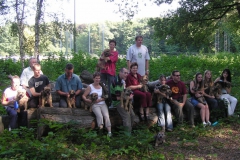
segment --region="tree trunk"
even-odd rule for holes
[[[24,68],[24,64],[23,57],[25,56],[24,49],[25,42],[24,39],[24,22],[23,24],[24,17],[25,1],[25,0],[22,1],[16,0],[15,8],[17,21],[18,34],[19,40],[20,56],[21,58],[22,68]]]
[[[37,8],[35,20],[35,42],[34,51],[34,55],[36,58],[38,54],[39,56],[39,51],[40,35],[40,25],[39,27],[40,23],[40,20],[42,13],[43,0],[37,0]]]

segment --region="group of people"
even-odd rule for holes
[[[2,96],[2,104],[5,108],[10,119],[9,126],[9,131],[17,127],[17,122],[19,118],[18,126],[27,126],[27,111],[23,108],[17,107],[14,105],[17,101],[17,91],[22,89],[26,89],[26,94],[29,98],[27,103],[29,108],[39,108],[39,96],[41,96],[41,91],[43,91],[46,86],[50,87],[50,82],[47,76],[45,76],[41,70],[41,65],[38,63],[36,58],[31,58],[29,61],[29,67],[25,68],[22,73],[20,77],[16,75],[11,77],[11,86],[5,89]],[[70,96],[69,94],[69,90],[75,90],[76,100],[76,106],[80,108],[80,92],[82,88],[82,84],[80,78],[75,74],[73,74],[73,69],[74,69],[73,65],[70,63],[65,66],[65,74],[58,77],[55,87],[56,91],[60,96],[60,103],[59,107],[67,107],[67,103],[66,99]]]
[[[116,72],[116,64],[118,60],[118,53],[116,49],[116,40],[109,40],[110,57],[105,57],[103,52],[100,58],[106,62],[100,72],[95,72],[93,75],[93,83],[87,87],[82,97],[79,96],[83,86],[78,75],[74,74],[74,64],[68,63],[65,68],[65,73],[61,75],[57,78],[55,87],[56,91],[60,96],[60,100],[59,107],[67,107],[67,97],[69,97],[69,91],[74,89],[77,109],[79,108],[81,99],[88,103],[92,103],[91,99],[87,99],[88,94],[98,93],[98,98],[91,108],[96,116],[97,124],[100,131],[105,126],[108,132],[107,136],[112,136],[111,129],[111,124],[109,116],[108,105],[104,102],[107,100],[103,96],[103,89],[100,82],[107,85],[108,89],[108,98],[111,102],[111,106],[109,108],[116,107],[119,113],[122,118],[123,124],[127,131],[131,131],[134,121],[135,114],[132,108],[127,112],[121,105],[120,101],[121,93],[124,89],[129,88],[133,91],[130,97],[135,103],[139,103],[140,120],[148,120],[149,116],[149,109],[152,105],[152,96],[149,91],[145,92],[139,90],[144,86],[141,82],[142,77],[149,74],[149,62],[150,58],[147,47],[142,44],[143,40],[143,36],[136,36],[134,45],[130,46],[127,52],[127,67],[122,67],[117,75]],[[180,79],[180,72],[176,70],[171,73],[171,79],[167,79],[163,74],[159,78],[159,85],[168,85],[172,92],[171,98],[169,98],[158,90],[154,90],[154,94],[161,94],[163,100],[157,104],[158,114],[158,126],[165,130],[169,131],[173,130],[172,116],[171,112],[173,109],[179,125],[183,124],[183,109],[187,110],[187,117],[191,126],[194,127],[194,107],[200,108],[200,114],[204,126],[211,125],[210,118],[209,106],[213,109],[218,108],[217,98],[210,94],[210,88],[214,83],[212,79],[210,70],[204,73],[204,79],[201,73],[197,73],[194,80],[190,82],[189,94],[191,95],[191,102],[187,98],[188,92],[185,85]],[[13,76],[11,86],[4,91],[2,99],[2,103],[5,107],[10,117],[10,129],[16,128],[17,115],[17,111],[14,107],[15,99],[18,89],[23,88],[27,91],[29,97],[28,106],[34,108],[38,107],[40,93],[45,87],[50,85],[49,80],[41,71],[41,65],[38,63],[36,58],[31,58],[29,62],[29,67],[23,70],[20,78],[17,76]],[[229,104],[228,115],[233,115],[237,103],[237,99],[230,95],[231,87],[226,87],[222,89],[222,93],[220,98],[229,100]],[[215,82],[220,80],[227,83],[231,83],[231,74],[229,70],[225,69],[220,77],[215,80]],[[203,94],[207,103],[200,103],[197,98],[197,97]]]
[[[200,108],[200,116],[202,121],[203,127],[209,126],[213,123],[210,122],[210,110],[215,110],[220,109],[218,110],[224,109],[218,105],[218,99],[223,99],[221,100],[227,101],[228,106],[228,116],[232,116],[236,107],[237,103],[237,99],[230,95],[231,89],[231,74],[229,69],[224,69],[220,77],[219,77],[213,82],[211,72],[212,71],[206,70],[203,75],[200,73],[196,73],[194,80],[190,81],[189,91],[187,91],[186,85],[180,79],[181,76],[179,71],[176,70],[172,72],[170,79],[166,81],[166,76],[160,76],[159,81],[161,85],[168,85],[172,92],[171,98],[166,99],[166,95],[163,95],[163,101],[157,105],[159,119],[158,117],[158,125],[167,130],[168,131],[172,131],[173,127],[172,122],[172,117],[171,110],[173,110],[177,119],[178,124],[181,125],[183,122],[183,109],[186,110],[188,120],[191,127],[195,127],[194,122],[194,117],[195,107]],[[215,97],[212,91],[212,87],[214,86],[214,83],[218,83],[222,83],[221,90],[219,97]],[[157,88],[153,93],[161,94]],[[190,100],[187,99],[187,95],[189,92],[190,98],[191,96]],[[230,84],[228,85],[222,85],[224,84]],[[198,98],[203,98],[201,100]]]

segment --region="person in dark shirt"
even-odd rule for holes
[[[166,82],[168,83],[165,83],[169,86],[170,86],[172,93],[172,100],[173,104],[172,106],[179,124],[181,125],[183,122],[183,111],[181,110],[186,109],[187,111],[187,117],[191,126],[191,127],[195,127],[194,122],[194,107],[187,99],[187,92],[185,84],[180,80],[180,76],[181,76],[179,71],[176,70],[172,72],[172,79]]]

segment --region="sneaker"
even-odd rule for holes
[[[218,121],[217,121],[213,123],[212,126],[216,126],[218,123]]]
[[[112,133],[110,131],[107,135],[108,137],[112,137]]]
[[[207,123],[208,126],[211,126],[211,122],[209,120]]]
[[[195,125],[194,124],[189,127],[194,128],[195,128]]]
[[[206,122],[203,122],[203,126],[204,128],[208,125],[207,124]]]

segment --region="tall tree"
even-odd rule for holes
[[[20,57],[21,57],[22,66],[24,69],[23,57],[25,56],[24,49],[24,27],[25,27],[24,23],[25,9],[25,4],[26,6],[25,0],[16,0],[15,7],[17,23],[17,26],[19,38]]]
[[[37,7],[35,21],[35,40],[34,53],[35,57],[39,54],[39,50],[40,36],[40,19],[42,15],[42,12],[43,0],[37,0],[37,4],[36,5]]]

